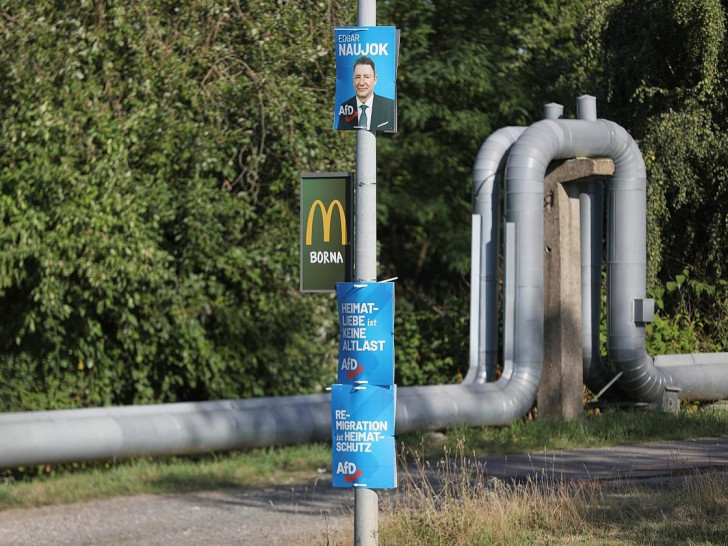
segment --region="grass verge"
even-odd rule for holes
[[[244,485],[253,486],[272,484],[301,483],[321,474],[322,469],[330,469],[331,450],[328,444],[312,444],[283,448],[269,448],[222,454],[213,454],[193,457],[141,458],[124,461],[111,461],[65,465],[49,465],[0,471],[0,510],[12,508],[49,505],[144,493],[161,494],[232,487]]]
[[[455,463],[447,457],[439,463],[435,472],[426,471],[423,464],[415,465],[415,470],[403,475],[398,493],[389,497],[381,517],[379,545],[412,545],[445,546],[551,544],[607,545],[680,544],[703,545],[724,544],[728,533],[728,476],[712,472],[676,480],[659,487],[564,482],[548,479],[514,483],[487,477],[478,462],[463,457]],[[346,537],[332,537],[331,544],[348,544]]]
[[[583,419],[569,422],[534,419],[517,420],[505,427],[460,427],[448,431],[444,438],[427,433],[415,433],[398,436],[398,440],[411,451],[417,448],[419,457],[424,459],[441,457],[443,447],[454,451],[464,446],[466,453],[478,456],[549,450],[586,448],[639,443],[654,441],[722,436],[728,432],[728,411],[711,406],[688,405],[676,415],[638,409],[632,410],[615,410],[585,415]]]

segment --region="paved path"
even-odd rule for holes
[[[204,545],[267,545],[327,544],[326,530],[343,529],[347,537],[353,527],[353,494],[351,490],[333,489],[329,481],[319,481],[295,486],[254,487],[161,496],[143,495],[33,509],[19,509],[0,512],[0,546],[165,545],[181,546]],[[487,476],[518,479],[541,477],[552,479],[621,482],[636,481],[653,483],[698,471],[721,469],[728,471],[728,437],[721,438],[566,451],[553,451],[482,458]]]
[[[331,481],[294,486],[240,488],[172,495],[141,495],[31,509],[16,509],[0,512],[0,546],[63,546],[154,545],[193,546],[211,545],[292,546],[304,543],[325,544],[327,531],[352,525],[353,490],[331,488]]]
[[[487,475],[504,478],[525,479],[531,477],[542,477],[565,480],[604,481],[633,481],[680,476],[698,470],[707,470],[713,468],[724,468],[728,472],[728,437],[708,439],[657,442],[637,445],[562,451],[547,451],[535,453],[487,457],[483,459]]]

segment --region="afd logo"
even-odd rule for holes
[[[363,473],[362,470],[357,470],[355,463],[347,461],[343,461],[338,463],[336,473],[344,475],[344,479],[346,483],[352,483],[356,481],[360,478]]]
[[[338,209],[341,232],[341,245],[347,245],[347,227],[345,210],[341,202],[337,199],[332,200],[327,208],[320,199],[314,201],[309,210],[307,219],[306,236],[306,245],[312,245],[313,229],[316,213],[319,209],[321,212],[323,232],[323,241],[327,243],[330,242],[331,225],[334,208]]]
[[[346,357],[342,359],[341,366],[341,371],[346,371],[347,379],[353,379],[364,370],[363,366],[356,359],[352,357]]]

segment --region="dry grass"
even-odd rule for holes
[[[578,505],[591,499],[586,498],[598,492],[597,488],[576,487],[568,484],[528,481],[524,483],[509,483],[502,480],[488,477],[484,467],[475,459],[469,459],[460,451],[453,459],[448,451],[432,468],[431,463],[418,461],[403,468],[399,494],[390,498],[385,508],[380,544],[472,545],[477,544],[523,544],[541,542],[548,536],[557,536],[564,541],[567,529],[580,530],[583,526],[583,517]]]
[[[511,482],[488,477],[484,467],[475,459],[466,457],[460,452],[454,457],[448,452],[436,463],[417,460],[400,468],[400,487],[389,495],[381,494],[380,545],[472,546],[477,545],[646,545],[723,545],[728,544],[728,475],[716,473],[694,475],[655,486],[566,482],[551,478],[521,482]],[[344,531],[327,536],[325,544],[351,544],[352,540]]]

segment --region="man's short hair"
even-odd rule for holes
[[[353,69],[355,70],[356,67],[360,65],[366,65],[371,66],[372,69],[374,74],[376,75],[375,63],[374,62],[370,57],[366,56],[362,56],[355,60]]]

